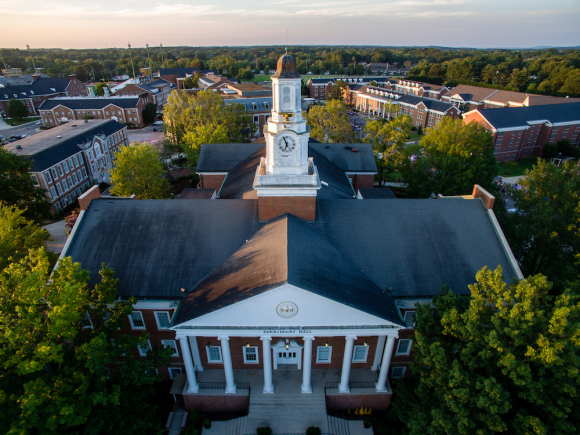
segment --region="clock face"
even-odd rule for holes
[[[283,152],[289,153],[293,151],[296,147],[296,143],[295,139],[290,136],[282,136],[277,139],[277,145],[279,149]]]

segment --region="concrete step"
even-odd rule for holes
[[[246,434],[247,416],[242,417],[230,420],[227,421],[225,435],[242,435]]]
[[[335,435],[350,435],[349,421],[348,420],[328,415],[328,429],[330,434]]]

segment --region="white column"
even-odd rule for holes
[[[304,360],[302,369],[303,371],[303,379],[301,387],[301,393],[312,393],[311,382],[311,374],[312,352],[312,343],[315,337],[304,337]]]
[[[380,371],[378,380],[376,386],[376,391],[381,392],[387,391],[386,383],[391,359],[395,341],[396,337],[392,336],[388,336],[386,344],[384,351],[383,358]]]
[[[217,338],[221,343],[222,356],[226,381],[225,393],[236,393],[236,384],[234,383],[234,379],[229,342],[229,337],[225,336],[222,336]]]
[[[381,358],[382,356],[385,343],[386,336],[383,335],[378,337],[377,345],[374,358],[373,364],[371,368],[372,371],[376,371],[378,369],[381,362]]]
[[[194,361],[196,371],[203,371],[203,367],[202,365],[197,342],[197,337],[193,336],[192,336],[190,337],[189,338],[189,344],[191,348],[191,352],[193,357],[193,363]]]
[[[184,362],[188,383],[188,393],[198,393],[199,389],[199,386],[196,379],[195,372],[193,364],[190,350],[187,337],[180,337],[179,340],[181,347],[182,358]]]
[[[268,336],[261,337],[263,345],[263,359],[264,377],[264,381],[263,394],[272,394],[274,391],[272,380],[272,359],[271,342],[270,344],[272,338]]]
[[[350,393],[349,386],[348,387],[352,357],[354,346],[354,340],[358,338],[355,336],[346,336],[345,338],[346,342],[343,359],[343,363],[341,376],[341,380],[339,386],[339,393]]]

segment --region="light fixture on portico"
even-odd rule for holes
[[[368,347],[368,343],[366,340],[364,343],[365,348],[366,347]]]
[[[249,348],[250,347],[250,343],[248,341],[246,344],[246,348]]]
[[[286,339],[285,342],[286,342],[285,346],[288,351],[289,347],[289,339]]]
[[[329,343],[327,342],[325,342],[325,347],[329,347]]]

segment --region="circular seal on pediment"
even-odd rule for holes
[[[298,312],[298,308],[296,304],[292,302],[287,301],[279,304],[276,309],[277,314],[282,317],[286,318],[290,318],[295,316]]]

